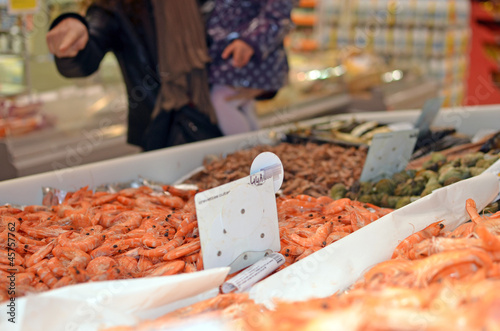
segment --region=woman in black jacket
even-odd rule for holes
[[[64,14],[55,19],[47,35],[47,42],[50,52],[54,54],[57,67],[60,73],[67,77],[85,77],[95,72],[104,56],[109,51],[114,53],[119,63],[127,91],[129,108],[127,141],[131,144],[140,146],[147,150],[165,147],[177,143],[163,142],[148,144],[147,139],[166,132],[157,132],[161,125],[151,129],[151,118],[161,122],[170,111],[195,106],[212,123],[217,122],[209,98],[209,90],[205,67],[209,60],[200,9],[196,0],[114,0],[93,0],[84,17],[75,13]]]

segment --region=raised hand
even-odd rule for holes
[[[89,39],[89,37],[87,29],[83,23],[77,19],[73,18],[67,18],[63,20],[51,30],[47,33],[46,38],[47,44],[50,52],[60,58],[69,57],[73,57],[77,55],[79,51],[85,47]]]

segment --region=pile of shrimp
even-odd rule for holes
[[[83,282],[169,275],[185,272],[191,272],[203,269],[194,202],[195,191],[181,191],[169,186],[164,187],[167,193],[158,193],[146,186],[138,188],[127,188],[116,193],[94,192],[85,187],[67,194],[63,202],[54,206],[32,205],[20,209],[7,206],[0,207],[0,303],[12,296],[17,297]],[[8,293],[10,280],[6,277],[15,272],[15,293]]]
[[[249,331],[274,330],[426,330],[500,330],[500,212],[489,216],[480,216],[472,199],[466,201],[466,209],[472,221],[463,224],[452,231],[445,231],[442,222],[437,222],[410,236],[400,243],[394,251],[392,259],[378,264],[366,272],[361,279],[346,291],[326,297],[298,302],[277,302],[274,310],[269,310],[255,303],[244,294],[231,294],[207,300],[171,313],[152,321],[143,322],[134,327],[112,328],[105,331],[140,331],[167,330],[174,325],[189,325],[191,318],[215,319],[222,322],[227,328]]]
[[[281,252],[285,257],[285,262],[278,271],[304,258],[322,248],[334,242],[367,225],[392,211],[392,209],[382,208],[367,203],[363,203],[345,198],[334,200],[326,196],[316,198],[306,195],[277,197],[277,204],[281,244]]]
[[[109,280],[161,276],[193,272],[204,269],[194,199],[197,190],[181,190],[165,184],[163,192],[158,192],[147,186],[123,189],[116,193],[94,192],[86,187],[66,195],[63,202],[53,206],[33,205],[20,209],[7,206],[0,207],[0,303],[12,296],[17,297],[79,283]],[[376,219],[390,210],[368,205],[345,199],[335,201],[328,197],[315,198],[304,195],[277,198],[278,213],[282,250],[287,260],[283,268]],[[11,273],[15,273],[15,293],[8,293]]]
[[[410,236],[400,243],[394,251],[392,259],[378,264],[366,272],[363,277],[347,291],[326,298],[290,303],[282,302],[277,304],[275,310],[265,312],[253,306],[243,317],[245,330],[287,330],[291,329],[312,330],[500,330],[500,247],[500,212],[487,217],[479,215],[473,200],[469,199],[466,203],[466,209],[472,221],[463,224],[452,231],[445,231],[442,222],[435,222],[423,230]],[[260,316],[256,324],[256,316]]]
[[[265,307],[256,303],[250,299],[247,293],[228,293],[226,294],[220,294],[214,297],[177,310],[152,320],[145,320],[136,325],[128,326],[116,326],[103,329],[100,331],[155,331],[180,330],[192,328],[194,330],[198,328],[201,330],[209,328],[208,325],[213,329],[230,330],[239,330],[244,331],[242,317],[250,311],[257,311],[261,312],[266,311]]]

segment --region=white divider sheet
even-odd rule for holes
[[[176,309],[216,296],[219,292],[219,287],[224,281],[229,271],[230,267],[223,267],[185,274],[167,276],[86,283],[79,284],[15,299],[16,308],[15,324],[7,321],[7,301],[0,303],[0,330],[4,331],[39,330],[64,331],[97,331],[107,327],[137,324],[140,320],[156,318]]]

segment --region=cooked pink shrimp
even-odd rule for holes
[[[115,255],[115,254],[124,252],[125,250],[129,248],[129,245],[120,240],[114,240],[116,241],[105,243],[90,252],[90,255],[92,259],[94,259],[100,256],[110,256]]]
[[[306,238],[301,237],[295,233],[290,236],[291,239],[300,245],[305,247],[320,246],[326,246],[326,240],[331,230],[332,226],[332,222],[327,222],[318,228],[316,232],[313,236]]]
[[[328,236],[326,240],[326,245],[328,245],[332,243],[345,237],[350,234],[350,232],[336,231],[335,232],[331,232]]]
[[[189,200],[193,198],[194,196],[198,191],[199,190],[186,190],[180,189],[170,185],[164,185],[163,188],[164,191],[168,192],[174,196],[179,197],[185,200]]]
[[[164,257],[162,258],[165,260],[175,260],[187,255],[193,253],[197,251],[201,248],[200,240],[198,238],[190,242],[180,246],[166,253]]]
[[[141,255],[138,261],[137,268],[139,274],[142,275],[148,270],[153,267],[153,263],[152,262],[149,258]]]
[[[97,198],[92,201],[92,206],[96,206],[105,204],[111,202],[117,198],[119,194],[117,193],[110,193],[105,195],[104,195]]]
[[[495,235],[500,235],[500,218],[493,218],[489,217],[479,224],[476,226],[482,226],[488,229],[488,231]]]
[[[113,267],[103,272],[103,273],[92,276],[90,279],[91,282],[95,281],[99,281],[114,280],[123,278],[126,276],[120,267]]]
[[[194,253],[187,255],[183,257],[182,256],[182,260],[186,262],[187,263],[196,263],[196,260],[197,262],[199,252],[195,252],[197,253]]]
[[[143,246],[142,239],[140,238],[126,238],[128,239],[124,239],[120,240],[120,242],[123,246],[128,247],[125,249],[132,249],[139,248]]]
[[[61,277],[65,275],[66,273],[66,269],[59,259],[58,257],[54,256],[48,260],[47,265],[52,272],[58,277]]]
[[[46,243],[42,241],[32,239],[22,235],[22,234],[18,232],[18,233],[15,234],[16,238],[18,239],[20,243],[25,244],[37,246],[42,246],[46,245]]]
[[[27,234],[31,237],[39,239],[43,239],[49,237],[57,237],[62,233],[64,233],[68,231],[60,228],[38,228],[34,227],[34,228],[28,226],[24,226],[23,222],[20,227],[23,232]]]
[[[20,273],[25,272],[25,268],[24,267],[19,265],[11,266],[10,264],[6,264],[0,263],[0,271],[8,271],[14,273]],[[7,275],[8,277],[8,274]]]
[[[0,232],[7,230],[11,232],[15,232],[19,231],[20,225],[20,221],[14,217],[12,216],[4,215],[0,217]]]
[[[170,208],[179,209],[183,207],[185,203],[183,199],[179,197],[175,196],[169,196],[163,195],[157,197],[157,200],[163,205]]]
[[[16,286],[27,285],[28,285],[33,282],[33,281],[35,278],[35,274],[31,272],[23,272],[25,273],[20,273],[16,275],[16,279],[15,280]]]
[[[138,247],[137,248],[131,249],[117,255],[114,256],[117,258],[118,258],[122,256],[127,256],[132,257],[136,259],[139,259],[140,256],[138,252],[142,248]]]
[[[168,237],[162,236],[158,234],[152,233],[146,233],[142,238],[142,244],[146,246],[155,248],[156,247],[162,246],[166,244],[170,241]]]
[[[76,284],[76,281],[70,276],[63,276],[54,284],[53,289],[67,286],[72,284]]]
[[[37,263],[43,259],[48,255],[49,255],[54,247],[55,243],[53,241],[43,247],[31,256],[25,263],[26,267],[30,267]]]
[[[477,266],[485,268],[485,270],[489,270],[493,263],[493,262],[489,254],[484,250],[472,247],[464,250],[457,250],[435,254],[423,259],[413,261],[414,263],[410,265],[409,270],[412,273],[416,274],[416,279],[412,278],[411,283],[419,287],[425,287],[433,277],[445,268],[450,266],[468,262],[475,263]]]
[[[324,207],[324,213],[327,214],[335,214],[345,210],[346,207],[352,205],[352,200],[348,198],[344,198],[336,200],[335,200],[329,204]]]
[[[197,270],[197,268],[195,264],[191,262],[186,262],[184,270],[185,274],[186,273],[196,272]]]
[[[99,256],[89,262],[86,268],[87,273],[92,277],[96,275],[102,274],[114,267],[118,266],[118,262],[114,259],[108,256]]]
[[[466,202],[466,210],[470,217],[472,222],[476,224],[480,223],[484,220],[479,214],[477,210],[475,201],[472,199],[467,199]]]
[[[0,206],[0,215],[11,215],[18,214],[24,212],[21,209],[9,206],[10,205],[2,205],[4,206]],[[24,211],[27,211],[26,209],[28,208],[29,210],[30,206],[26,206],[24,209]],[[43,207],[46,209],[48,208],[44,206],[40,206]]]
[[[316,211],[320,211],[322,207],[315,202],[310,202],[291,198],[283,201],[277,205],[278,211],[282,213],[286,213],[292,215]]]
[[[192,221],[194,222],[187,223],[187,224],[183,222],[181,224],[174,236],[174,238],[180,237],[184,237],[186,236],[194,230],[197,226],[197,221]]]
[[[59,244],[64,247],[76,248],[85,252],[89,252],[93,250],[99,246],[103,241],[103,236],[100,234],[94,234],[90,235],[90,232],[86,232],[84,235],[74,232],[67,232],[59,235],[58,240]]]
[[[296,199],[301,201],[310,202],[316,203],[317,201],[318,200],[314,197],[308,195],[302,194],[298,194],[300,195],[296,195],[295,198]]]
[[[9,265],[13,263],[15,265],[21,265],[25,262],[24,258],[19,255],[21,254],[15,254],[15,252],[6,250],[0,249],[0,263],[6,264]]]
[[[142,220],[142,216],[138,213],[134,211],[124,211],[116,216],[115,218],[111,219],[109,223],[103,224],[102,225],[109,228],[110,227],[115,225],[119,225],[133,229],[138,228],[141,224]]]
[[[445,237],[452,238],[464,238],[469,236],[473,231],[476,225],[474,222],[467,222],[462,224],[456,228],[452,231],[445,234]]]
[[[140,255],[148,257],[161,257],[163,256],[170,251],[180,246],[183,242],[183,238],[175,238],[171,240],[166,244],[155,248],[150,250],[143,249],[138,251],[139,255]]]
[[[49,288],[53,288],[55,284],[56,284],[58,280],[52,272],[48,266],[46,261],[44,261],[45,263],[41,266],[36,269],[37,274],[40,278]]]
[[[404,272],[412,265],[413,261],[404,259],[390,259],[377,264],[373,267],[368,270],[363,276],[366,284],[370,286],[376,285],[380,283],[384,283],[389,280],[394,278]]]
[[[175,260],[173,261],[165,262],[154,266],[147,274],[146,276],[149,277],[164,276],[176,274],[185,269],[185,262],[180,260]]]
[[[493,251],[500,251],[500,236],[498,236],[490,232],[490,231],[485,225],[481,224],[479,224],[475,229],[474,231],[483,243],[486,250]]]
[[[363,227],[376,220],[380,217],[376,212],[372,212],[365,208],[360,206],[352,206],[347,206],[346,209],[350,212],[351,222],[352,227],[354,231],[358,230]]]
[[[484,244],[480,239],[472,238],[458,238],[436,237],[432,237],[413,244],[407,253],[407,257],[411,259],[417,259],[435,254],[442,252],[460,249],[466,249],[471,247],[484,248]]]
[[[90,255],[83,251],[75,248],[56,246],[53,250],[54,256],[58,257],[62,264],[69,268],[75,266],[79,268],[85,269],[85,268],[91,259]]]
[[[280,252],[280,253],[286,256],[290,256],[289,255],[293,256],[297,256],[301,254],[306,250],[304,247],[297,245],[288,245],[283,247],[282,248]]]
[[[116,260],[119,266],[126,272],[127,272],[132,275],[136,273],[137,272],[137,268],[138,262],[135,258],[127,256],[122,256],[116,259]]]
[[[444,227],[444,225],[440,222],[435,222],[431,224],[422,230],[411,235],[398,244],[393,253],[392,258],[401,257],[407,257],[408,252],[416,243],[420,242],[425,239],[431,238],[437,236]]]
[[[203,259],[202,250],[200,249],[198,256],[198,258],[196,262],[197,269],[198,271],[203,270],[204,270],[204,266]]]
[[[26,213],[35,213],[41,211],[48,211],[50,208],[46,206],[40,205],[27,205],[29,206],[25,206],[22,211],[23,211]],[[17,208],[13,208],[12,210],[16,211]],[[13,212],[8,212],[11,213]]]
[[[315,252],[321,249],[323,247],[319,246],[314,246],[306,249],[303,253],[298,256],[297,257],[295,261],[300,261],[300,260],[305,258]]]

